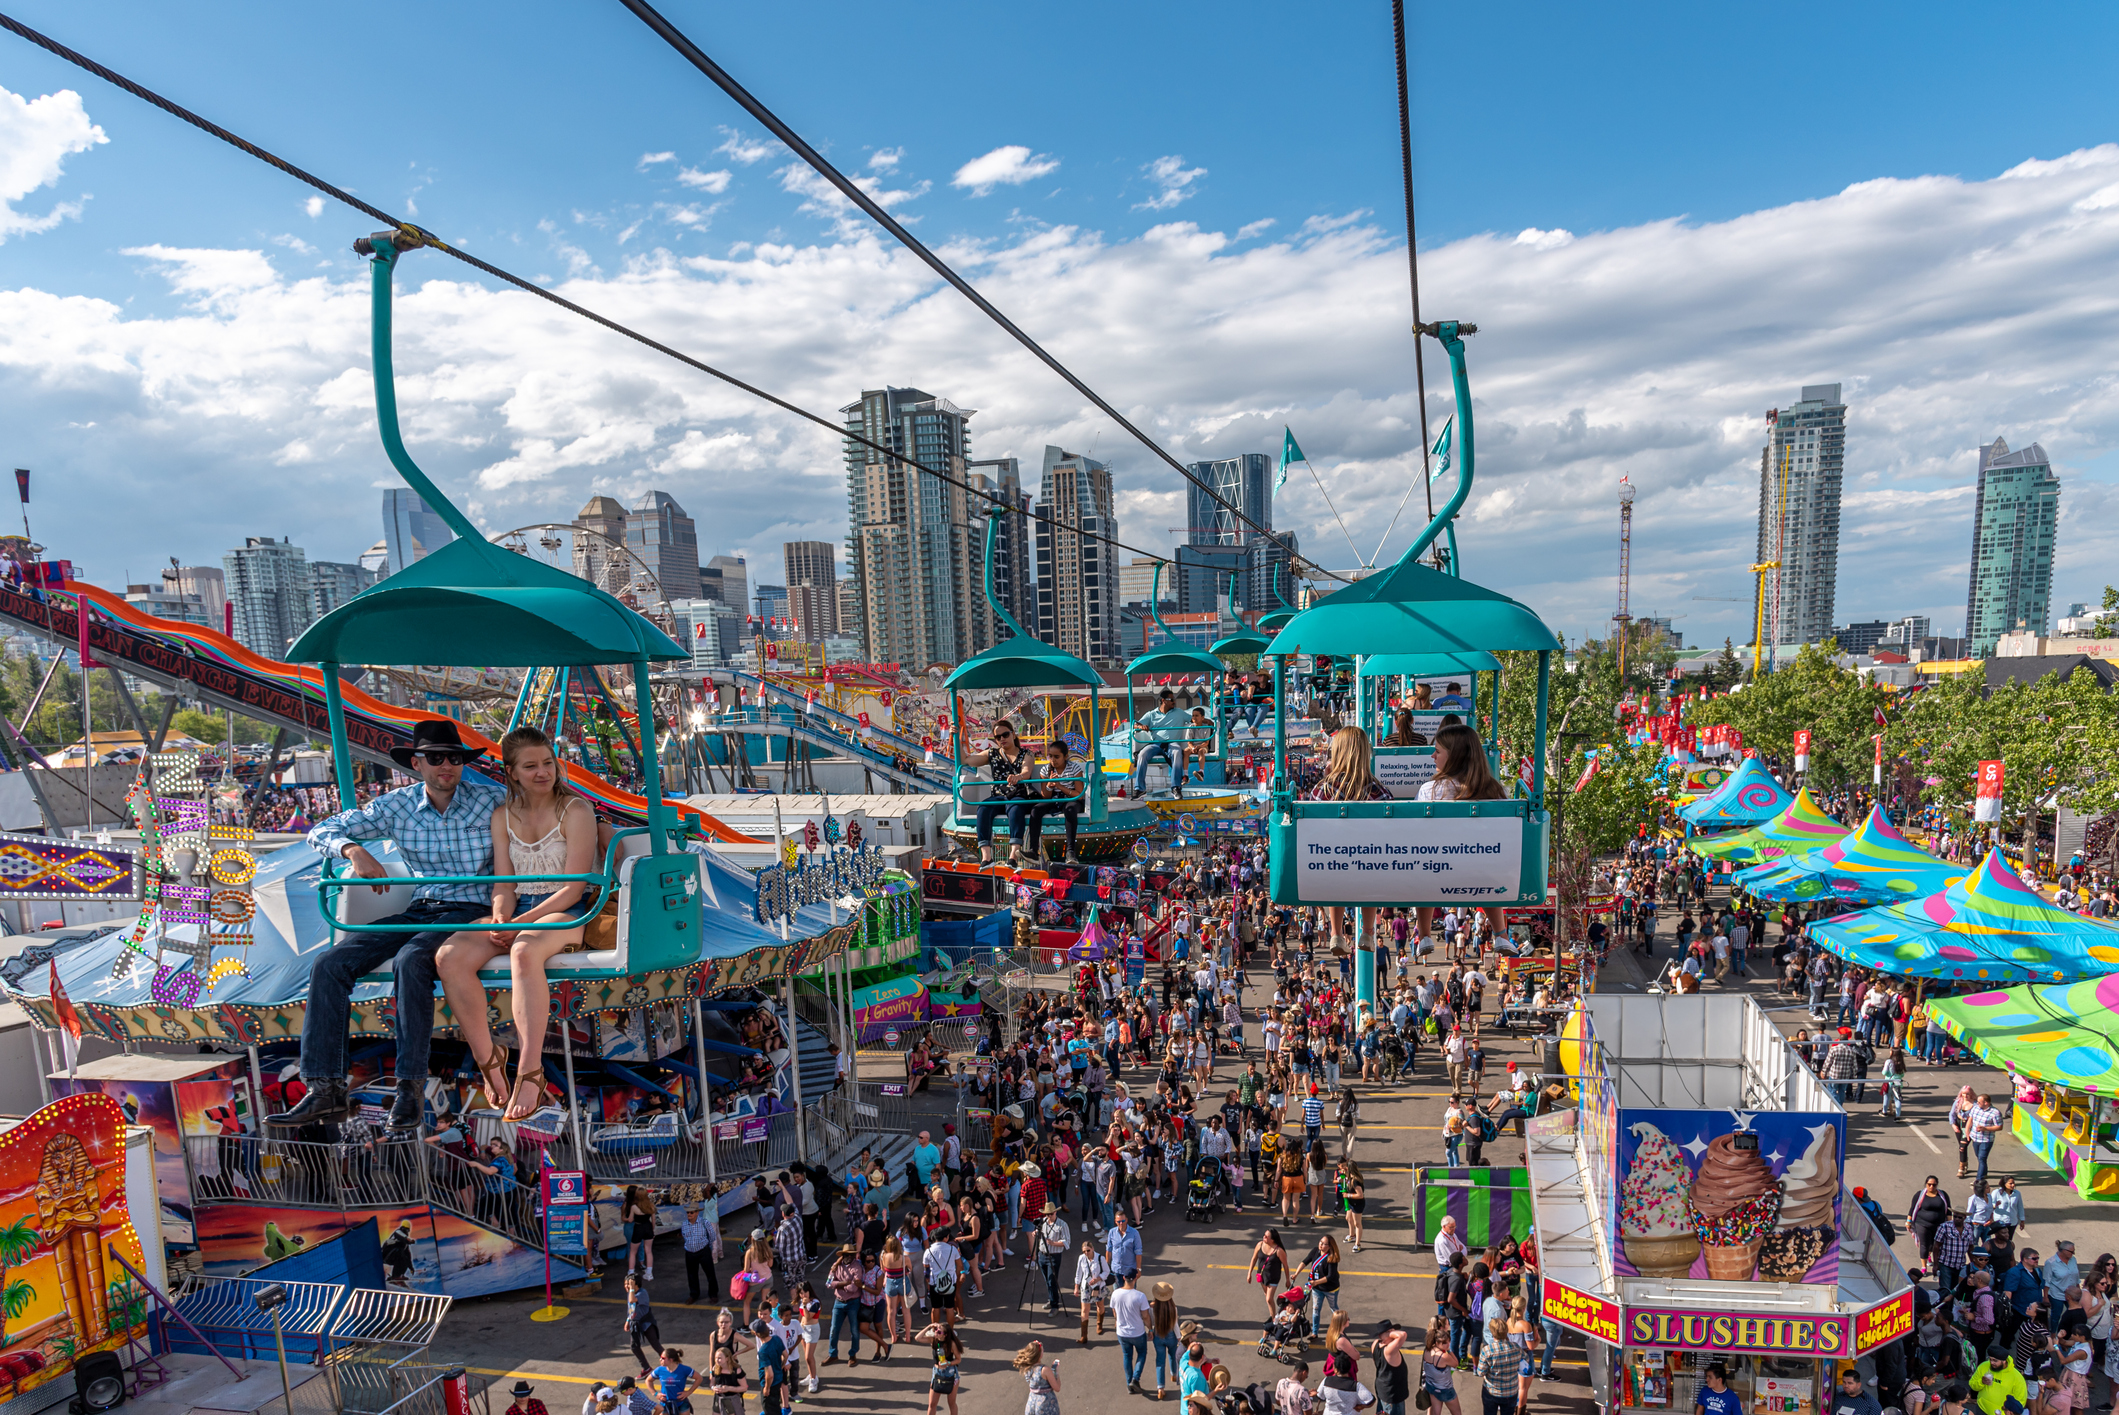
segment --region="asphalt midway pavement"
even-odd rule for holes
[[[1280,1230],[1292,1253],[1306,1254],[1327,1230],[1342,1242],[1342,1301],[1361,1346],[1385,1318],[1422,1330],[1434,1309],[1432,1251],[1412,1245],[1411,1166],[1442,1162],[1439,1126],[1447,1098],[1439,1049],[1429,1046],[1411,1079],[1361,1086],[1362,1122],[1354,1152],[1370,1182],[1364,1250],[1346,1249],[1344,1229],[1300,1223]],[[458,1302],[434,1344],[432,1356],[495,1382],[495,1409],[516,1379],[529,1379],[555,1415],[575,1410],[592,1387],[635,1372],[622,1329],[621,1267],[613,1266],[598,1297],[562,1300],[572,1313],[558,1322],[532,1324],[542,1294]],[[1008,1269],[988,1277],[984,1297],[971,1296],[959,1328],[967,1347],[957,1408],[964,1415],[1013,1415],[1025,1402],[1025,1382],[1008,1364],[1017,1349],[1034,1338],[1060,1359],[1062,1411],[1179,1408],[1174,1377],[1163,1405],[1127,1392],[1111,1324],[1082,1349],[1071,1291],[1064,1317],[1045,1316],[1041,1279],[1013,1253]],[[1142,1289],[1159,1280],[1173,1284],[1181,1318],[1200,1321],[1215,1359],[1229,1363],[1237,1385],[1278,1381],[1289,1369],[1254,1352],[1266,1309],[1258,1286],[1244,1283],[1252,1247],[1279,1212],[1261,1213],[1253,1189],[1248,1213],[1226,1212],[1212,1224],[1186,1223],[1182,1206],[1161,1205],[1145,1225]],[[1947,1125],[1948,1104],[1963,1083],[2006,1097],[2006,1075],[1973,1062],[1937,1068],[1917,1064],[1907,1080],[1903,1120],[1878,1116],[1875,1090],[1849,1108],[1847,1183],[1866,1186],[1901,1230],[1896,1252],[1909,1268],[1919,1259],[1901,1221],[1911,1195],[1929,1173],[1961,1204],[1970,1182],[1956,1179],[1955,1146]],[[1990,1179],[2013,1173],[2026,1196],[2028,1222],[2021,1240],[2047,1255],[2057,1237],[2074,1238],[2082,1263],[2119,1247],[2119,1215],[2080,1200],[2005,1130],[1992,1155]],[[820,1392],[801,1395],[797,1405],[810,1410],[925,1410],[928,1363],[926,1348],[901,1342],[888,1362],[826,1368]],[[681,1249],[674,1233],[659,1240],[652,1294],[664,1341],[684,1348],[697,1367],[717,1308],[687,1304]],[[1534,1385],[1528,1415],[1575,1415],[1593,1410],[1580,1338],[1570,1337],[1556,1362],[1554,1383]],[[1653,962],[1614,947],[1597,983],[1602,992],[1639,992],[1672,955],[1674,919],[1665,912]],[[1732,979],[1707,989],[1750,992],[1789,1035],[1810,1022],[1805,1007],[1766,981]],[[1536,1065],[1527,1042],[1488,1032],[1489,1078],[1513,1060]],[[1486,1148],[1489,1164],[1521,1164],[1522,1142],[1506,1135]],[[1248,1017],[1272,995],[1268,968],[1254,977],[1243,998]],[[1479,1409],[1478,1382],[1466,1371],[1456,1381],[1466,1411]],[[1224,1056],[1217,1062],[1216,1083],[1233,1086],[1244,1059]],[[1311,1385],[1321,1373],[1320,1347],[1311,1348]],[[744,1362],[755,1386],[755,1359]]]

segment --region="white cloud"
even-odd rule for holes
[[[2119,147],[2107,146],[1982,182],[1940,177],[1864,182],[1835,195],[1699,226],[1673,220],[1590,234],[1542,251],[1499,232],[1421,252],[1423,314],[1478,322],[1468,352],[1481,460],[1459,539],[1469,576],[1523,599],[1572,636],[1609,623],[1620,473],[1636,484],[1633,610],[1680,614],[1688,642],[1744,632],[1764,413],[1810,383],[1843,382],[1851,409],[1837,619],[1928,613],[1947,631],[1962,617],[1975,446],[1999,435],[2052,452],[2064,486],[2054,600],[2095,599],[2119,553],[2119,380],[2109,367],[2119,315],[2106,287],[2119,256],[2119,205],[2086,201],[2119,183]],[[0,289],[0,391],[22,465],[65,464],[83,492],[44,511],[39,533],[109,584],[130,564],[213,555],[235,534],[290,534],[317,559],[351,559],[378,535],[365,275],[342,264],[299,279],[256,250],[137,249],[184,304],[175,311],[35,288]],[[1184,460],[1277,448],[1283,422],[1295,428],[1365,555],[1382,535],[1419,461],[1404,247],[1385,224],[1336,216],[1302,223],[1295,239],[1240,244],[1182,221],[1129,240],[1058,226],[986,249],[980,289]],[[401,267],[396,329],[401,405],[412,452],[474,516],[495,529],[573,515],[590,491],[670,490],[701,519],[702,551],[776,543],[774,527],[844,514],[836,438],[515,291],[491,289],[446,256],[417,251]],[[684,258],[652,249],[604,272],[548,231],[570,297],[828,416],[865,387],[912,383],[974,408],[981,456],[1034,456],[1047,441],[1095,452],[1115,467],[1125,540],[1162,549],[1181,509],[1180,483],[896,246],[853,224],[815,239]],[[1292,478],[1274,512],[1324,564],[1345,569],[1349,552],[1315,488]],[[1447,414],[1447,360],[1429,343],[1430,423]],[[1418,489],[1383,554],[1400,550],[1423,521]],[[159,514],[110,521],[107,506],[153,503]],[[242,487],[241,526],[215,497]]]
[[[805,164],[796,162],[778,171],[784,190],[803,198],[799,209],[802,213],[833,219],[842,239],[851,239],[864,231],[868,220],[839,190],[820,174]],[[877,177],[852,178],[853,184],[886,210],[921,197],[930,189],[931,183],[923,180],[906,189],[887,190]]]
[[[740,130],[724,126],[720,129],[726,136],[726,140],[714,151],[728,155],[733,160],[742,165],[752,165],[770,156],[782,147],[775,139],[753,140],[746,137]]]
[[[60,179],[66,158],[109,140],[102,130],[88,119],[79,93],[65,89],[30,100],[0,87],[0,244],[11,236],[48,232],[65,220],[78,217],[83,208],[81,201],[61,202],[40,216],[14,210],[14,204]]]
[[[1168,210],[1196,193],[1193,185],[1208,174],[1205,168],[1184,168],[1182,156],[1168,155],[1159,158],[1142,168],[1160,188],[1156,195],[1134,206],[1136,210]]]
[[[1526,228],[1516,235],[1515,244],[1542,251],[1559,249],[1574,243],[1574,234],[1563,229],[1542,230],[1538,228]]]
[[[704,171],[687,167],[680,170],[677,177],[680,184],[714,194],[725,192],[732,181],[732,173],[726,170]]]
[[[324,199],[320,196],[312,196],[303,203],[303,211],[312,219],[320,217],[324,208]]]
[[[271,238],[273,244],[307,255],[317,254],[317,248],[306,241],[288,232]]]
[[[636,171],[644,172],[654,166],[675,161],[677,156],[673,151],[662,151],[642,154],[636,165]]]
[[[1243,240],[1262,234],[1276,224],[1275,218],[1264,218],[1246,224],[1240,228],[1236,234],[1236,239]]]
[[[903,158],[903,147],[895,148],[879,148],[870,156],[867,166],[873,171],[887,171],[894,170]]]
[[[1030,148],[1020,145],[1004,145],[966,163],[952,177],[952,185],[970,190],[973,196],[985,196],[997,185],[1020,185],[1047,175],[1059,168],[1059,160],[1044,154],[1033,155]]]

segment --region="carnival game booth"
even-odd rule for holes
[[[1942,892],[1965,876],[1965,867],[1937,858],[1910,842],[1876,806],[1858,827],[1832,844],[1804,853],[1764,862],[1739,871],[1734,877],[1737,886],[1756,899],[1778,903],[1817,903],[1829,901],[1858,906],[1900,902]]]
[[[1858,1206],[1843,1193],[1845,1114],[1760,1008],[1748,996],[1587,997],[1567,1030],[1580,1090],[1578,1106],[1529,1121],[1528,1154],[1545,1317],[1588,1336],[1592,1385],[1600,1405],[1612,1412],[1690,1409],[1711,1362],[1723,1362],[1746,1410],[1763,1415],[1822,1415],[1838,1368],[1913,1330],[1911,1281]]]
[[[1677,811],[1691,832],[1703,833],[1745,829],[1772,819],[1786,809],[1795,796],[1771,776],[1756,758],[1748,758],[1715,789]]]
[[[2119,1201],[2119,974],[2071,984],[2030,985],[1982,992],[1930,1002],[1929,1018],[1988,1065],[2007,1070],[2019,1083],[2011,1118],[2012,1132],[2084,1200]]]

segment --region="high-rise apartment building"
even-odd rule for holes
[[[311,622],[321,618],[378,582],[380,576],[356,563],[324,562],[309,562]]]
[[[1778,561],[1780,566],[1755,582],[1763,596],[1768,645],[1792,646],[1821,641],[1831,633],[1834,618],[1846,413],[1839,384],[1804,386],[1797,404],[1768,413],[1768,441],[1762,450],[1756,562]]]
[[[671,494],[653,489],[638,496],[626,518],[626,546],[654,572],[664,600],[695,599],[701,596],[695,523]]]
[[[863,658],[867,656],[865,630],[860,611],[860,599],[856,583],[851,578],[839,580],[837,587],[837,602],[839,635],[858,644]]]
[[[1245,453],[1230,458],[1190,463],[1187,468],[1199,481],[1187,482],[1187,544],[1242,546],[1258,533],[1253,526],[1271,529],[1271,489],[1272,459],[1261,453]],[[1247,525],[1229,507],[1239,509],[1252,524]]]
[[[612,594],[617,594],[630,584],[635,574],[634,561],[620,548],[628,545],[626,508],[617,498],[600,494],[591,497],[571,523],[578,529],[572,540],[571,553],[573,573]]]
[[[1294,561],[1300,555],[1298,534],[1291,529],[1264,536],[1254,536],[1247,547],[1246,584],[1239,596],[1239,609],[1261,614],[1277,610],[1284,603],[1295,604],[1297,595]]]
[[[919,671],[931,665],[959,663],[994,643],[993,619],[983,600],[983,537],[985,525],[962,488],[897,459],[908,458],[960,481],[967,477],[970,448],[969,419],[975,413],[917,388],[869,390],[841,410],[848,431],[889,450],[888,456],[850,437],[844,444],[849,506],[848,569],[854,587],[856,618],[841,623],[841,631],[861,640],[871,660],[898,662]]]
[[[1119,573],[1119,601],[1122,606],[1146,606],[1158,591],[1156,567],[1163,563],[1154,557],[1136,557],[1121,566]],[[1175,602],[1169,590],[1170,568],[1165,568],[1160,593]]]
[[[2047,632],[2060,488],[2043,448],[2037,442],[2012,454],[1999,436],[1980,450],[1966,627],[1970,658],[1989,658],[2000,635],[2022,627],[2039,636]]]
[[[1118,661],[1121,655],[1117,610],[1121,592],[1117,551],[1111,543],[1118,535],[1110,471],[1102,462],[1049,445],[1045,448],[1035,527],[1038,586],[1037,637],[1058,648],[1101,665]]]
[[[206,609],[199,595],[173,589],[166,580],[162,585],[128,584],[125,590],[125,599],[147,613],[161,619],[189,623],[219,629],[223,626],[217,621],[209,620]]]
[[[1022,486],[1019,459],[1012,457],[969,462],[973,484],[1005,502],[1009,509],[996,533],[992,576],[995,598],[1025,629],[1035,634],[1036,602],[1036,573],[1031,541],[1032,497]],[[974,516],[996,509],[989,501],[973,505]],[[996,642],[1002,632],[996,627]]]
[[[1904,617],[1890,623],[1883,636],[1878,642],[1877,648],[1892,650],[1908,655],[1931,636],[1931,622],[1928,616],[1914,615]]]
[[[385,489],[382,507],[385,551],[384,574],[395,574],[454,540],[456,536],[440,515],[430,510],[419,495],[408,488]]]
[[[304,550],[286,540],[269,537],[247,537],[243,547],[224,553],[223,562],[228,599],[234,610],[234,638],[254,652],[271,659],[283,659],[294,640],[313,621],[311,577]]]
[[[829,542],[803,541],[782,544],[789,610],[804,641],[818,643],[839,634],[838,585],[835,562],[836,548]]]

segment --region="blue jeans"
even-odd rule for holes
[[[350,993],[360,977],[388,961],[395,976],[396,1020],[396,1076],[423,1081],[427,1074],[432,1034],[436,951],[461,925],[491,913],[490,903],[416,900],[410,909],[376,923],[432,925],[430,931],[413,934],[353,933],[323,951],[312,965],[301,1043],[301,1075],[306,1079],[342,1079],[347,1076]]]
[[[859,1301],[834,1300],[829,1335],[829,1354],[836,1359],[841,1329],[848,1331],[850,1341],[849,1356],[858,1357],[860,1333],[859,1328]]]
[[[1930,1026],[1927,1030],[1923,1039],[1922,1054],[1928,1060],[1938,1059],[1942,1054],[1948,1036],[1942,1028]]]
[[[1747,949],[1733,947],[1731,953],[1731,960],[1734,971],[1741,976],[1749,977],[1747,960],[1749,955]]]
[[[1030,802],[989,800],[979,804],[976,822],[976,842],[982,846],[992,844],[994,820],[1005,814],[1009,820],[1011,844],[1020,845],[1025,838]]]
[[[1241,711],[1248,726],[1254,734],[1259,730],[1261,724],[1271,709],[1269,704],[1260,703],[1243,705]]]
[[[1461,1136],[1446,1136],[1444,1140],[1446,1155],[1447,1167],[1454,1168],[1462,1167],[1460,1156]]]
[[[1151,1337],[1154,1348],[1157,1386],[1161,1387],[1164,1383],[1165,1357],[1167,1361],[1170,1379],[1175,1382],[1181,1374],[1180,1355],[1177,1336],[1173,1333],[1166,1336]]]
[[[1542,1377],[1550,1377],[1553,1359],[1562,1338],[1562,1329],[1558,1324],[1548,1319],[1540,1318],[1544,1336],[1544,1345],[1540,1355],[1538,1375]]]
[[[1148,1338],[1144,1336],[1133,1337],[1121,1336],[1117,1338],[1121,1348],[1124,1379],[1129,1386],[1143,1379],[1146,1373]]]
[[[1339,1294],[1336,1290],[1328,1291],[1313,1288],[1311,1292],[1313,1300],[1312,1319],[1313,1325],[1320,1333],[1324,1330],[1327,1320],[1327,1306],[1334,1314],[1340,1310]]]
[[[1989,1158],[1995,1142],[1990,1139],[1983,1141],[1976,1140],[1971,1144],[1976,1161],[1975,1181],[1987,1178]]]
[[[1467,1353],[1476,1325],[1476,1318],[1453,1315],[1450,1318],[1450,1331],[1449,1348],[1452,1354],[1461,1360]]]
[[[1186,756],[1184,744],[1156,742],[1142,746],[1136,750],[1131,782],[1133,795],[1138,796],[1144,788],[1146,763],[1152,755],[1162,760],[1169,769],[1172,789],[1182,787]]]

